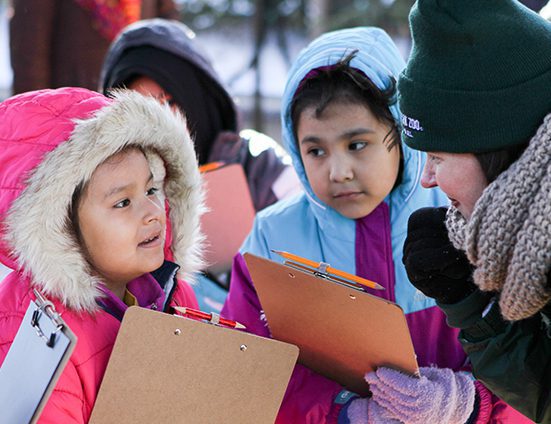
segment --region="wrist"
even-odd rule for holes
[[[482,312],[478,321],[474,324],[462,330],[459,335],[460,341],[463,343],[477,343],[486,339],[495,337],[500,334],[508,328],[510,323],[506,322],[503,318],[498,304],[494,298]]]
[[[458,302],[449,304],[437,301],[437,305],[443,310],[447,318],[447,322],[450,327],[464,329],[471,327],[477,323],[482,317],[482,313],[488,305],[494,293],[487,292],[483,292],[479,290],[475,290],[466,297],[459,301]]]
[[[368,421],[368,416],[369,398],[355,398],[346,404],[341,411],[339,415],[338,424],[366,424]]]
[[[343,389],[336,397],[334,400],[334,404],[340,407],[337,419],[337,424],[351,424],[349,416],[349,408],[352,403],[357,400],[361,399],[358,395],[345,389]]]

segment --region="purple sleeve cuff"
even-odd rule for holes
[[[490,391],[481,383],[479,381],[475,381],[475,386],[477,399],[478,411],[476,411],[476,418],[470,422],[474,424],[484,424],[489,423],[492,415],[493,404],[492,395]]]

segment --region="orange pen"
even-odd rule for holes
[[[350,280],[351,281],[366,287],[379,290],[384,290],[384,287],[377,283],[352,274],[339,270],[330,266],[326,266],[326,272],[333,275]],[[272,250],[275,253],[291,261],[293,261],[299,264],[307,266],[314,269],[318,269],[320,267],[321,263],[316,262],[288,252]]]
[[[223,162],[217,161],[219,162],[212,162],[199,166],[199,169],[200,173],[204,173],[212,171],[217,169],[225,165],[225,163]]]
[[[217,313],[208,313],[198,310],[186,307],[175,306],[174,309],[179,312],[183,314],[188,316],[205,320],[210,322],[214,324],[220,324],[231,328],[242,329],[247,328],[242,324],[238,322],[220,317]]]

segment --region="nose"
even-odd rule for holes
[[[426,188],[430,188],[435,187],[438,185],[436,181],[434,170],[428,160],[425,164],[421,178],[421,183],[422,187]]]
[[[353,168],[350,162],[346,158],[338,157],[334,157],[330,164],[330,174],[329,176],[331,181],[337,183],[342,183],[350,181],[354,178]]]
[[[157,196],[145,196],[143,203],[143,219],[145,223],[149,223],[155,221],[162,221],[165,212],[160,200]]]

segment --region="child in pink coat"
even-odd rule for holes
[[[4,360],[31,300],[36,298],[33,288],[49,299],[78,338],[76,347],[40,417],[40,423],[87,423],[125,310],[132,305],[168,312],[176,305],[196,307],[197,303],[191,288],[177,276],[184,277],[197,271],[201,266],[199,221],[203,194],[193,146],[181,117],[152,99],[130,92],[120,92],[112,99],[84,89],[65,88],[24,93],[0,103],[0,261],[14,270],[0,285],[0,365]],[[168,260],[171,250],[177,264]]]

